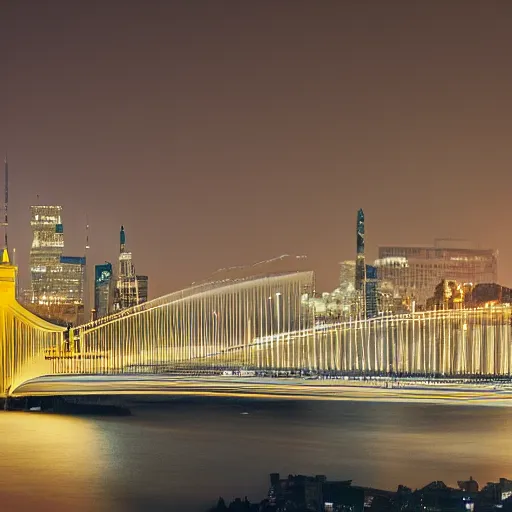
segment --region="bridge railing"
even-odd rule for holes
[[[246,279],[212,283],[181,291],[95,322],[80,326],[72,332],[73,352],[85,356],[63,365],[67,371],[90,373],[108,373],[123,372],[130,368],[143,367],[154,364],[178,364],[188,361],[208,360],[213,365],[216,358],[222,358],[225,364],[238,364],[241,359],[250,360],[249,348],[254,338],[290,330],[307,328],[313,319],[304,309],[301,299],[305,289],[312,287],[313,272],[297,272]],[[103,357],[86,357],[90,354],[103,354]],[[55,372],[63,372],[55,362]]]
[[[381,316],[368,320],[357,320],[316,325],[313,312],[302,303],[303,290],[312,288],[313,274],[309,271],[202,285],[178,292],[110,317],[81,326],[74,330],[67,345],[62,343],[62,333],[25,335],[26,340],[41,335],[41,340],[23,347],[25,362],[44,348],[46,361],[51,363],[50,373],[119,373],[178,368],[248,368],[325,371],[353,374],[456,375],[495,375],[508,376],[512,374],[512,308],[508,306],[475,309],[430,311],[397,316]]]
[[[508,306],[488,308],[429,311],[405,315],[379,317],[368,320],[358,320],[321,325],[279,335],[264,336],[253,341],[253,348],[262,353],[259,359],[270,360],[269,352],[274,354],[273,361],[283,361],[281,367],[326,371],[333,371],[350,374],[357,373],[383,374],[388,373],[410,375],[512,375],[512,308]]]

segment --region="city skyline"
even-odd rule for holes
[[[0,0],[0,158],[5,161],[0,177],[2,236],[0,274],[0,423],[5,440],[0,447],[1,511],[33,510],[110,512],[227,510],[222,498],[213,510],[215,496],[248,496],[230,503],[229,509],[335,511],[339,509],[412,512],[421,507],[482,512],[512,506],[512,436],[512,239],[508,235],[512,118],[512,2],[475,0],[427,1],[423,0],[315,1],[164,0],[84,1]]]
[[[500,250],[499,283],[512,285],[512,242],[506,238],[510,152],[507,141],[510,131],[512,70],[505,64],[512,37],[509,30],[512,6],[475,3],[412,6],[401,1],[370,5],[317,5],[306,2],[241,6],[229,2],[224,9],[214,5],[126,3],[122,12],[113,5],[75,5],[56,1],[48,5],[4,3],[0,20],[0,60],[7,79],[0,82],[0,152],[10,155],[10,245],[16,247],[23,285],[27,284],[30,241],[29,206],[38,203],[64,205],[68,252],[79,255],[85,243],[86,216],[90,225],[90,264],[114,260],[118,227],[123,223],[130,231],[130,245],[137,258],[137,267],[150,276],[161,275],[151,288],[152,298],[182,288],[224,266],[247,264],[283,254],[307,254],[318,275],[318,289],[329,289],[337,280],[339,261],[354,258],[353,212],[362,207],[366,211],[367,260],[376,259],[378,245],[421,244],[439,237],[471,239],[481,247]]]

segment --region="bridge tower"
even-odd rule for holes
[[[16,299],[17,267],[10,262],[8,250],[4,249],[2,253],[0,268],[0,397],[6,397],[13,386],[24,380],[41,375],[45,360],[45,351],[50,348],[62,345],[65,328],[46,322],[21,306]]]

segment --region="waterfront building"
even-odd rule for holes
[[[94,303],[95,317],[100,318],[113,312],[114,288],[114,281],[112,264],[107,262],[105,264],[97,265],[95,267]]]
[[[37,205],[31,207],[31,223],[33,238],[30,254],[30,267],[31,285],[27,300],[27,304],[36,314],[58,322],[76,324],[83,320],[84,306],[84,287],[86,263],[86,257],[64,256],[64,230],[62,220],[62,206]]]
[[[499,304],[502,305],[512,305],[512,289],[500,285],[495,283],[482,283],[471,287],[465,297],[465,307],[473,308],[478,307],[488,307]]]
[[[442,309],[487,308],[499,305],[512,305],[512,289],[500,285],[496,283],[483,283],[474,285],[466,283],[459,283],[454,281],[442,280],[436,287],[432,296],[427,301],[427,310]]]
[[[497,482],[490,482],[481,491],[477,482],[471,477],[465,481],[458,481],[458,488],[451,488],[438,479],[415,491],[403,485],[399,485],[396,491],[391,491],[368,487],[353,486],[351,480],[343,481],[330,481],[323,475],[310,476],[298,475],[290,475],[285,479],[281,479],[279,473],[272,473],[270,477],[270,488],[266,499],[257,504],[252,504],[246,499],[236,498],[229,506],[229,510],[258,510],[263,511],[286,510],[304,510],[320,512],[353,511],[364,511],[391,512],[425,510],[449,512],[464,511],[492,511],[499,510],[508,511],[512,510],[512,481],[502,478]],[[228,511],[225,501],[220,497],[217,507],[210,509],[212,512]]]
[[[447,280],[473,284],[484,283],[495,283],[497,279],[497,251],[490,249],[482,249],[472,248],[467,242],[455,240],[436,240],[434,246],[383,246],[379,248],[379,259],[374,263],[378,270],[379,280],[392,283],[396,294],[420,307],[424,307],[427,301],[440,281]]]
[[[121,226],[120,235],[120,248],[118,269],[118,273],[116,282],[114,306],[114,311],[120,311],[146,302],[148,298],[148,276],[136,275],[134,266],[132,262],[132,253],[126,250],[126,236],[124,226]]]

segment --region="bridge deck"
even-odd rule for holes
[[[505,406],[512,406],[512,384],[467,384],[440,382],[425,383],[400,381],[389,387],[391,381],[368,381],[313,380],[296,378],[279,378],[200,376],[193,377],[156,375],[138,375],[86,376],[63,375],[36,378],[25,383],[12,392],[13,397],[34,396],[116,395],[180,395],[223,396],[255,398],[278,398],[287,399],[404,402],[418,401],[429,403]]]

